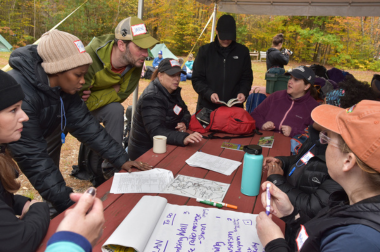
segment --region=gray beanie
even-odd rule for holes
[[[42,66],[47,74],[53,74],[61,72],[75,68],[84,65],[92,63],[92,58],[85,50],[83,43],[75,36],[66,32],[61,31],[57,30],[53,30],[43,34],[39,43],[37,47],[37,51],[39,55],[43,60]]]

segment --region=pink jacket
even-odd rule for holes
[[[314,122],[311,118],[311,111],[320,104],[312,97],[311,97],[309,91],[303,96],[297,99],[292,100],[285,90],[281,90],[273,93],[260,104],[250,115],[256,120],[256,126],[260,129],[262,129],[263,124],[268,121],[272,121],[275,126],[275,131],[280,131],[282,125],[286,125],[292,128],[290,135],[290,137],[303,133],[305,128]]]

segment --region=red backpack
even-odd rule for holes
[[[200,113],[198,112],[190,118],[191,120],[189,125],[189,129],[201,133],[205,133],[210,131],[240,135],[250,134],[253,133],[256,128],[255,121],[252,117],[247,111],[242,108],[238,107],[230,107],[222,106],[210,113],[210,123],[205,129],[196,118],[196,114]]]

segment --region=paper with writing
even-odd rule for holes
[[[194,198],[212,199],[219,202],[223,201],[225,195],[230,185],[228,184],[200,178],[192,177],[182,175],[178,175],[174,180],[162,193],[166,193],[179,195]]]
[[[173,173],[168,170],[157,168],[151,170],[138,172],[128,173],[115,173],[112,184],[111,188],[110,193],[118,194],[125,193],[158,193],[163,191],[174,179]]]
[[[185,252],[190,251],[220,251],[263,252],[264,249],[259,240],[256,229],[256,215],[212,208],[207,208],[191,206],[181,206],[168,204],[166,199],[156,196],[144,196],[106,242],[103,246],[110,244],[116,244],[134,248],[137,252],[177,252],[181,251]]]
[[[220,157],[213,155],[207,154],[203,152],[196,152],[196,153],[192,155],[189,159],[186,160],[186,163],[190,166],[203,168],[227,175],[231,175],[233,171],[237,169],[241,163],[241,162],[236,161],[229,159]]]

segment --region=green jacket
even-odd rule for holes
[[[85,78],[86,83],[84,85],[81,91],[86,90],[91,86],[91,94],[86,103],[89,110],[92,111],[113,102],[123,103],[135,89],[139,82],[142,69],[134,67],[129,70],[128,66],[122,74],[118,74],[111,71],[111,65],[110,61],[111,53],[114,42],[114,35],[104,35],[99,37],[94,38],[90,44],[85,47],[86,50],[92,58],[93,62],[90,66]],[[120,85],[120,91],[116,93],[113,87],[116,83]]]

